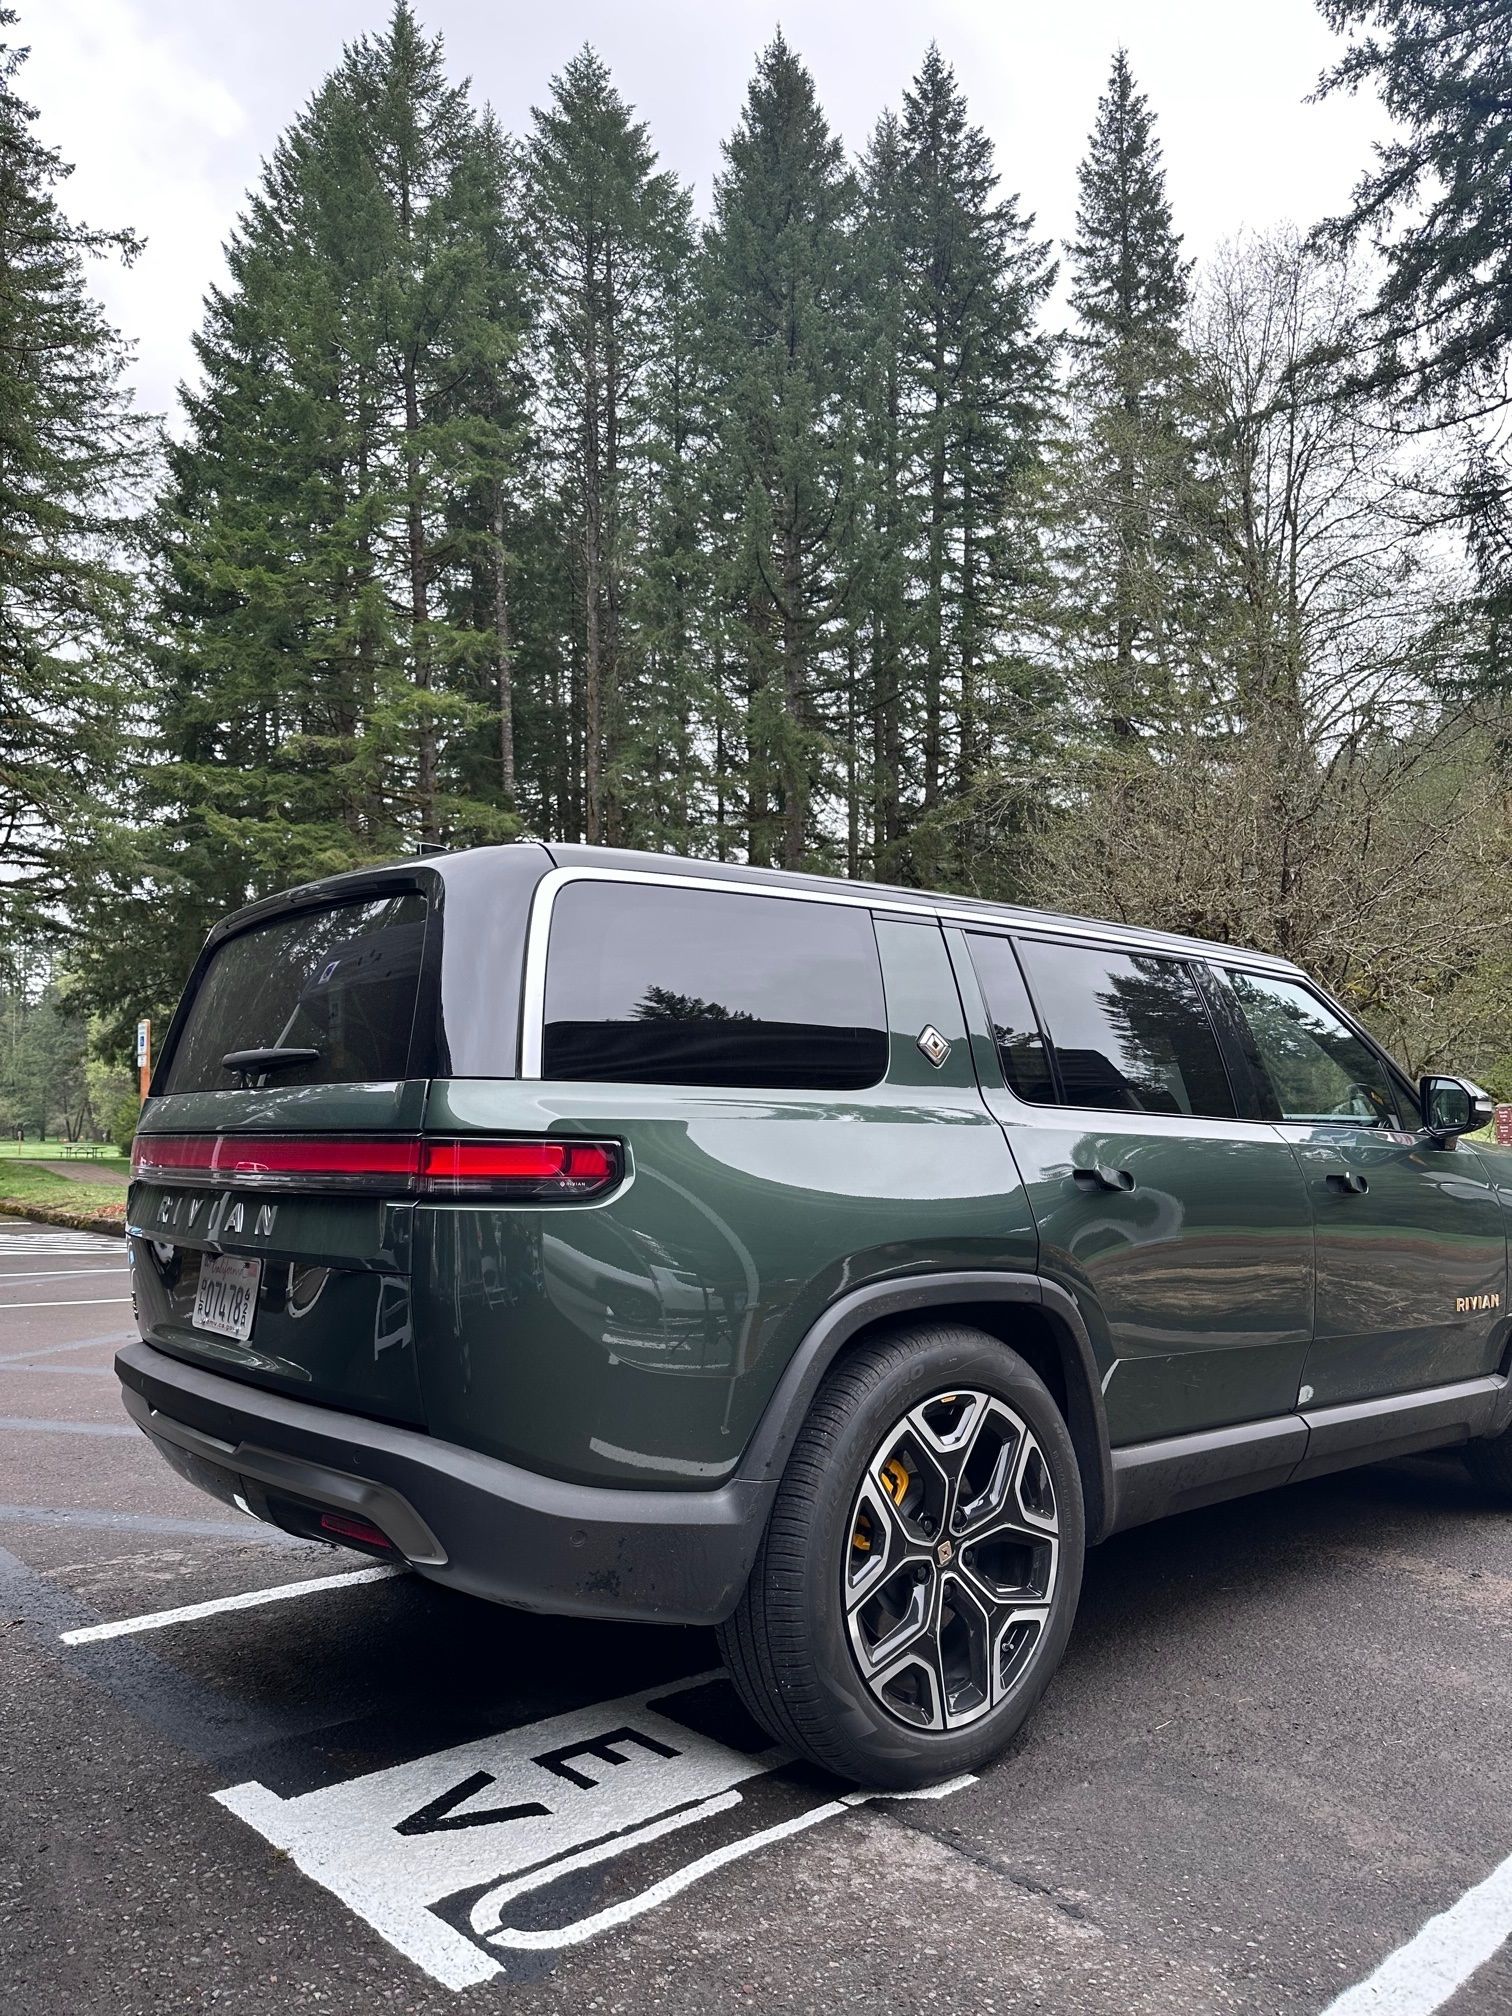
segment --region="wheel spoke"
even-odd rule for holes
[[[850,1550],[845,1575],[845,1599],[847,1611],[853,1610],[878,1588],[906,1557],[910,1543],[891,1493],[874,1473],[864,1479],[852,1514]]]
[[[1002,1699],[1016,1683],[1031,1660],[1045,1629],[1049,1615],[1049,1605],[1017,1605],[1008,1610],[998,1624],[994,1636],[991,1666],[993,1699],[994,1703]]]
[[[872,1586],[867,1599],[853,1607],[849,1620],[852,1643],[865,1670],[874,1675],[898,1660],[906,1652],[917,1652],[932,1640],[936,1625],[936,1579],[923,1563],[914,1566],[904,1565]]]

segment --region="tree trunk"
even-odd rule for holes
[[[433,673],[429,635],[427,560],[420,463],[417,442],[420,420],[414,355],[409,352],[404,362],[405,464],[408,495],[407,521],[413,675],[415,687],[425,696],[431,692]],[[440,838],[437,820],[437,746],[435,724],[428,706],[423,703],[417,734],[417,801],[421,840],[433,844]]]
[[[789,869],[801,868],[805,853],[808,817],[808,792],[803,738],[806,714],[805,643],[802,621],[802,560],[796,523],[790,521],[784,529],[782,559],[784,607],[781,616],[784,723],[782,766],[783,816],[782,865]]]
[[[504,538],[505,522],[503,486],[496,489],[492,526],[494,575],[494,626],[497,643],[497,684],[499,727],[500,787],[505,807],[513,813],[517,808],[512,677],[512,635]]]
[[[934,436],[931,455],[930,516],[928,539],[928,628],[925,706],[924,803],[926,811],[934,809],[940,797],[942,750],[942,699],[944,680],[944,547],[946,523],[945,346],[943,318],[936,316],[933,363]]]

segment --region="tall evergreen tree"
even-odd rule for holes
[[[645,449],[642,401],[646,376],[666,337],[667,280],[676,267],[675,242],[688,236],[687,206],[672,175],[657,172],[647,130],[616,91],[601,59],[586,46],[553,83],[551,104],[536,113],[530,155],[536,242],[544,280],[544,331],[552,391],[552,417],[574,550],[582,690],[583,831],[589,842],[620,840],[625,738],[622,681],[629,572],[642,533],[634,501]]]
[[[1169,703],[1183,586],[1190,578],[1190,543],[1193,536],[1193,376],[1183,334],[1190,269],[1173,222],[1153,115],[1121,48],[1116,53],[1079,174],[1078,234],[1068,248],[1072,265],[1071,300],[1079,321],[1073,337],[1073,394],[1078,432],[1067,467],[1068,577],[1065,605],[1073,655],[1092,684],[1091,704],[1114,739],[1128,741],[1153,726]]]
[[[708,839],[708,723],[712,702],[707,660],[708,567],[701,531],[698,465],[705,443],[702,423],[700,329],[691,193],[681,189],[667,209],[659,243],[659,336],[635,404],[645,446],[640,557],[627,595],[625,676],[620,713],[622,748],[620,793],[626,834],[641,846],[698,852]]]
[[[511,153],[444,75],[441,50],[400,0],[383,35],[357,41],[275,148],[228,245],[229,282],[211,292],[196,343],[198,382],[182,389],[187,428],[168,450],[168,481],[158,510],[160,603],[144,782],[143,872],[131,884],[136,902],[133,965],[116,992],[142,982],[166,997],[209,918],[258,893],[396,851],[415,840],[500,838],[513,831],[503,736],[500,492],[509,488],[520,454],[522,282],[509,214]]]
[[[1038,569],[1034,503],[1053,400],[1051,346],[1038,323],[1055,267],[1012,195],[999,197],[991,141],[970,119],[966,101],[950,67],[933,44],[904,100],[902,128],[906,255],[910,287],[904,350],[914,424],[913,453],[923,541],[920,621],[923,683],[922,809],[926,823],[913,845],[916,872],[930,875],[955,867],[938,818],[947,800],[968,801],[988,769],[1011,759],[1042,699],[1026,655],[1026,608]]]
[[[861,345],[857,392],[861,416],[861,462],[863,486],[863,577],[866,584],[864,694],[870,713],[870,866],[883,877],[900,874],[906,789],[905,741],[911,725],[910,646],[915,625],[912,571],[918,550],[918,514],[909,484],[910,432],[905,346],[910,300],[904,141],[898,117],[889,111],[879,120],[861,164],[862,206],[857,258]]]
[[[1504,709],[1512,699],[1512,464],[1501,425],[1512,398],[1512,237],[1507,228],[1512,169],[1512,0],[1318,0],[1329,26],[1354,38],[1347,52],[1320,82],[1319,95],[1375,87],[1394,124],[1390,137],[1377,146],[1374,165],[1357,183],[1349,211],[1319,227],[1322,240],[1336,248],[1368,243],[1381,260],[1381,283],[1362,324],[1364,356],[1356,371],[1370,390],[1387,392],[1411,409],[1414,427],[1470,422],[1456,499],[1480,589],[1484,634],[1470,669]]]
[[[123,669],[133,591],[126,547],[131,485],[142,469],[143,436],[122,377],[129,352],[88,293],[85,262],[108,254],[131,260],[141,247],[130,231],[95,231],[68,218],[55,193],[71,170],[33,132],[35,112],[17,93],[15,81],[27,52],[4,38],[16,21],[15,11],[0,5],[0,919],[33,922],[49,913],[63,891],[78,829],[105,797],[118,765],[126,685]]]
[[[837,634],[856,604],[854,540],[857,496],[853,411],[841,394],[848,384],[854,344],[851,247],[855,184],[817,100],[810,74],[779,33],[759,57],[740,123],[725,145],[705,254],[707,391],[712,439],[710,507],[723,615],[723,664],[737,695],[730,726],[744,741],[746,846],[750,860],[797,867],[826,855],[816,812],[830,760]]]

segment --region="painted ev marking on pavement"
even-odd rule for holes
[[[343,1783],[284,1798],[255,1781],[217,1792],[217,1801],[252,1826],[434,1979],[456,1990],[502,1973],[509,1953],[570,1947],[652,1908],[739,1857],[867,1801],[868,1793],[835,1796],[746,1723],[722,1674],[708,1673],[518,1727]],[[582,1910],[587,1870],[603,1872],[587,1888],[593,1909]],[[680,1854],[674,1835],[702,1852]],[[938,1797],[970,1779],[933,1790]]]

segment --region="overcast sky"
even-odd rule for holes
[[[1374,100],[1303,102],[1337,46],[1309,0],[1271,0],[1243,7],[1210,0],[798,0],[417,0],[423,23],[444,34],[453,75],[467,75],[512,131],[523,131],[554,74],[586,39],[607,59],[620,89],[648,122],[663,162],[691,182],[704,209],[722,141],[738,116],[753,57],[778,22],[813,71],[825,111],[853,150],[862,146],[880,109],[897,102],[932,36],[964,82],[973,116],[995,140],[1000,175],[1057,244],[1074,229],[1075,173],[1114,48],[1122,40],[1158,118],[1177,224],[1198,256],[1240,228],[1311,222],[1342,203],[1384,127]],[[267,150],[352,39],[385,19],[388,0],[19,0],[18,37],[33,48],[20,87],[41,112],[41,134],[77,166],[64,198],[73,213],[99,225],[130,224],[148,240],[147,252],[128,274],[100,268],[94,279],[114,318],[139,347],[137,380],[145,407],[164,413],[193,361],[189,343],[205,288],[222,270],[220,247]]]

